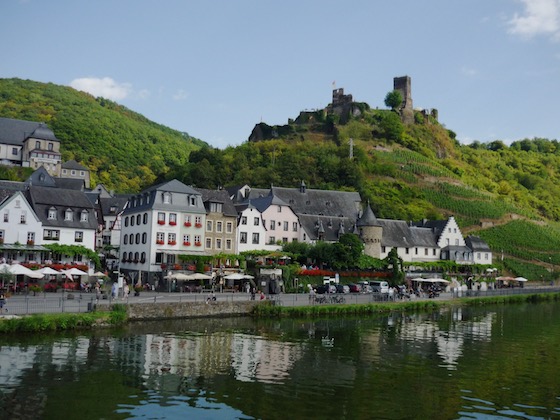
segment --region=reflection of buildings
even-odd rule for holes
[[[462,322],[462,308],[453,308],[453,321],[450,325],[450,329],[445,331],[440,329],[437,323],[431,320],[423,320],[417,319],[412,322],[403,322],[401,326],[400,336],[403,340],[419,342],[435,343],[437,346],[437,353],[442,358],[443,362],[442,366],[454,370],[456,367],[458,359],[463,353],[463,346],[466,338],[474,338],[480,341],[491,341],[492,323],[496,313],[489,313],[479,320],[471,320],[468,322]]]

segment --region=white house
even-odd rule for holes
[[[203,203],[201,193],[177,180],[174,180],[151,187],[130,198],[122,216],[120,253],[121,255],[120,270],[128,274],[133,280],[142,275],[142,281],[162,280],[178,261],[178,255],[209,255],[204,251],[205,236],[206,210]]]
[[[236,205],[239,215],[237,230],[237,234],[238,252],[254,250],[261,250],[265,249],[266,239],[266,229],[261,212],[249,202],[249,203],[238,206]]]

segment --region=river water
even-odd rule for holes
[[[0,418],[89,419],[147,418],[152,419],[283,419],[287,418],[370,419],[459,419],[519,419],[560,418],[560,303],[539,303],[490,306],[482,308],[448,308],[432,313],[410,314],[398,313],[375,317],[346,317],[310,320],[254,320],[247,318],[210,319],[141,323],[130,325],[123,329],[77,334],[0,337]]]

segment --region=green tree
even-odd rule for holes
[[[400,91],[398,90],[395,90],[388,92],[386,96],[384,101],[385,105],[389,107],[393,110],[396,110],[401,107],[402,101],[403,101],[403,97]]]
[[[403,283],[405,277],[402,258],[399,257],[398,253],[396,248],[392,248],[385,260],[387,265],[387,267],[391,269],[392,275],[390,281],[391,287]]]

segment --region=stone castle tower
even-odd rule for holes
[[[394,90],[399,90],[403,98],[403,100],[400,109],[401,118],[405,124],[412,124],[414,121],[413,104],[411,92],[411,78],[408,76],[403,76],[399,77],[394,77]]]
[[[364,252],[365,254],[374,258],[381,258],[381,242],[383,230],[382,226],[378,222],[376,217],[368,202],[368,204],[362,215],[357,222],[357,226],[360,237],[364,243]]]

